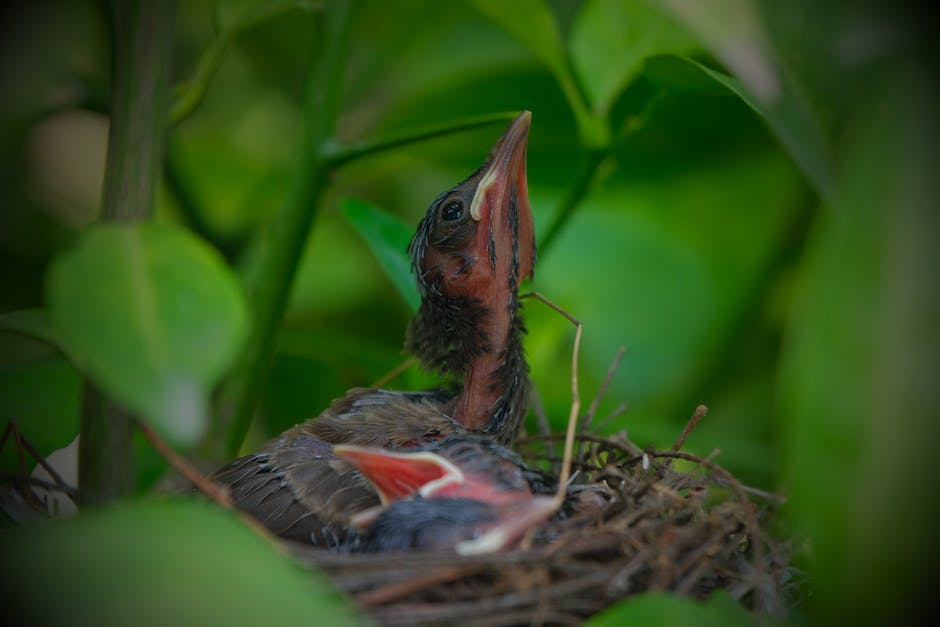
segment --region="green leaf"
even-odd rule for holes
[[[781,88],[780,79],[774,61],[772,49],[760,10],[754,0],[709,0],[701,2],[689,2],[682,0],[653,0],[665,11],[669,12],[691,32],[746,84],[750,92],[756,95],[759,101],[766,103],[778,97]]]
[[[496,0],[473,0],[473,4],[493,22],[502,28],[526,47],[556,74],[565,72],[565,56],[559,30],[551,10],[543,0],[518,0],[511,2]]]
[[[781,16],[768,15],[754,0],[710,0],[706,2],[684,2],[680,0],[657,0],[657,4],[670,13],[699,38],[700,42],[730,69],[735,79],[702,65],[702,70],[736,94],[765,119],[782,144],[822,196],[829,192],[833,175],[834,119],[823,119],[817,91],[829,93],[832,84],[808,86],[808,77],[817,72],[817,67],[831,63],[832,51],[819,43],[832,41],[833,33],[822,30],[831,9],[821,9],[806,3],[782,3]],[[841,73],[829,77],[829,81],[839,80],[853,68],[843,68]],[[788,39],[799,42],[793,50],[784,42]]]
[[[663,593],[649,593],[633,597],[610,608],[596,615],[584,623],[585,627],[619,627],[625,625],[641,625],[645,627],[672,627],[676,625],[694,625],[698,627],[720,627],[753,626],[757,624],[751,615],[724,591],[714,592],[704,603],[687,598]]]
[[[585,375],[593,369],[601,375],[618,343],[630,347],[622,369],[607,392],[612,399],[629,399],[631,411],[625,420],[610,427],[630,428],[631,438],[667,447],[682,429],[689,402],[704,402],[700,382],[716,369],[716,361],[741,333],[740,321],[759,290],[764,289],[768,273],[786,244],[785,235],[799,217],[801,176],[785,156],[776,152],[744,153],[738,159],[716,158],[713,153],[693,153],[694,158],[710,164],[667,176],[658,173],[643,180],[614,176],[587,200],[577,218],[559,238],[556,248],[540,262],[536,272],[538,291],[546,293],[591,326],[582,346]],[[527,303],[528,351],[533,364],[553,363],[558,354],[537,354],[538,346],[553,347],[551,331],[570,333],[564,319]],[[753,419],[748,428],[734,427],[719,418],[692,440],[693,447],[709,434],[729,436],[720,440],[722,451],[731,439],[748,438],[757,452],[755,466],[766,468],[768,444],[752,429],[761,423]],[[560,368],[535,368],[532,374],[545,402],[559,406],[570,401],[567,372]],[[656,140],[663,141],[663,131],[655,129]],[[592,389],[588,378],[581,389]],[[736,456],[745,447],[733,447]],[[736,105],[730,97],[720,101]]]
[[[698,67],[704,73],[742,99],[747,105],[764,118],[781,143],[817,190],[823,195],[829,189],[832,165],[829,161],[829,152],[823,132],[819,124],[796,91],[788,89],[773,104],[763,105],[736,79],[687,58],[687,62]]]
[[[799,298],[785,339],[780,381],[782,421],[791,495],[789,514],[811,541],[816,592],[815,608],[820,624],[889,624],[900,619],[932,602],[937,553],[935,538],[940,522],[936,507],[937,375],[940,370],[937,323],[940,305],[935,271],[940,265],[936,236],[940,231],[940,216],[936,206],[940,185],[936,172],[936,146],[940,144],[940,131],[934,113],[937,103],[924,73],[884,82],[878,100],[864,104],[864,114],[854,120],[841,176],[830,201],[814,226],[801,269]]]
[[[596,147],[606,146],[610,140],[609,126],[605,117],[593,116],[588,109],[571,72],[558,26],[550,8],[543,0],[520,0],[509,2],[502,0],[472,0],[478,10],[530,50],[551,71],[563,92],[577,122],[580,136],[585,146]]]
[[[84,513],[71,520],[9,531],[0,538],[1,577],[7,615],[16,616],[18,624],[43,625],[63,624],[100,627],[132,625],[162,627],[166,625],[351,625],[365,624],[356,612],[318,573],[301,570],[266,540],[251,531],[232,514],[205,502],[178,500],[133,502],[109,509]]]
[[[407,254],[407,248],[413,234],[413,229],[392,215],[366,202],[356,199],[344,199],[341,204],[343,214],[368,245],[385,273],[413,312],[417,312],[420,301],[410,269],[411,260]]]
[[[171,124],[177,124],[191,114],[204,99],[209,83],[223,62],[227,49],[238,35],[271,19],[293,10],[313,10],[314,4],[297,0],[253,0],[247,3],[218,3],[216,7],[219,32],[217,36],[204,50],[190,78],[175,87],[176,99],[170,109],[169,117]]]
[[[80,369],[108,394],[152,422],[157,429],[178,444],[194,443],[205,427],[207,398],[212,385],[231,363],[245,334],[246,314],[243,296],[236,279],[214,251],[187,232],[171,225],[150,224],[96,225],[83,234],[76,246],[55,259],[49,271],[47,287],[51,321]]]
[[[656,54],[689,52],[697,47],[695,41],[683,30],[644,0],[590,0],[583,5],[574,24],[570,43],[573,64],[596,114],[606,114],[618,96],[641,71],[644,59]]]

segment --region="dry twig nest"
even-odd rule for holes
[[[678,450],[698,416],[698,412],[672,451],[642,450],[621,434],[609,438],[583,433],[577,437],[567,501],[562,513],[538,528],[516,550],[492,555],[458,556],[451,552],[362,555],[340,554],[291,545],[298,558],[326,572],[382,625],[573,625],[630,595],[655,589],[701,598],[720,587],[757,613],[777,613],[783,610],[782,585],[788,565],[788,547],[765,531],[776,502],[774,496],[748,488],[714,462]],[[549,469],[557,477],[563,435],[548,434],[521,439],[516,447],[528,463]]]

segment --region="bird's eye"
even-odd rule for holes
[[[464,213],[464,205],[462,201],[454,199],[455,200],[449,200],[445,202],[441,210],[441,216],[444,221],[454,221],[460,219]]]

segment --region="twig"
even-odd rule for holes
[[[42,468],[48,472],[58,486],[64,487],[63,491],[68,493],[67,490],[75,491],[48,462],[45,457],[41,455],[33,446],[22,434],[16,426],[14,426],[18,443],[22,445]]]
[[[671,449],[673,451],[677,451],[681,450],[692,431],[701,419],[707,414],[708,410],[707,406],[703,405],[698,405],[692,416],[687,423],[680,436]]]
[[[378,379],[372,383],[370,387],[377,388],[382,388],[390,382],[409,369],[419,363],[419,359],[414,356],[403,361],[390,371],[383,375]]]
[[[26,460],[23,454],[24,450],[29,453],[36,463],[46,471],[54,481],[54,487],[40,486],[60,491],[77,501],[78,494],[77,489],[70,486],[36,449],[23,434],[15,420],[10,420],[0,437],[0,451],[2,451],[8,439],[12,435],[17,454],[22,480],[39,486],[41,480],[35,480],[31,479],[29,470],[26,464]],[[32,499],[31,495],[25,498]]]
[[[577,327],[572,352],[572,373],[571,377],[572,391],[572,400],[565,437],[562,467],[559,474],[558,482],[559,488],[555,496],[556,506],[560,508],[564,500],[567,490],[567,484],[570,473],[577,421],[580,410],[580,401],[578,381],[578,361],[583,325],[569,313],[537,291],[522,295],[522,298],[533,297],[562,315]]]
[[[59,484],[41,479],[31,476],[24,476],[14,473],[0,472],[0,480],[9,481],[20,482],[47,490],[61,492],[65,494],[74,500],[78,498],[78,491],[67,484]]]
[[[764,490],[745,485],[742,485],[742,489],[749,494],[760,497],[770,502],[780,505],[787,502],[787,497]]]
[[[231,509],[233,505],[228,487],[217,483],[206,477],[186,459],[171,448],[149,425],[142,421],[135,420],[136,425],[144,436],[157,452],[167,460],[171,466],[205,495],[226,509]]]
[[[462,567],[446,567],[427,574],[392,583],[359,595],[356,600],[362,607],[371,607],[384,604],[397,599],[439,584],[456,580],[479,571],[480,566]]]
[[[622,403],[616,407],[613,411],[598,422],[595,431],[600,432],[616,418],[625,413],[629,410],[629,405],[626,403]]]
[[[599,406],[626,351],[626,347],[620,346],[610,366],[602,383],[583,418],[583,422],[581,428],[582,432],[588,431],[592,420]]]
[[[533,389],[531,395],[533,410],[539,430],[542,435],[548,435],[552,433],[551,428],[545,408],[540,395],[537,391]],[[554,447],[549,440],[545,440],[545,449],[547,458],[554,468],[559,461]]]
[[[740,501],[745,502],[749,501],[744,490],[744,486],[729,472],[719,465],[711,461],[707,458],[703,458],[695,455],[678,451],[660,451],[651,453],[651,457],[681,459],[697,463],[706,467],[724,479],[736,494]]]

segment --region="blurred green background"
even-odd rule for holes
[[[637,444],[669,447],[700,402],[710,410],[685,447],[704,456],[719,448],[718,462],[750,484],[787,495],[785,534],[795,539],[797,564],[808,581],[804,611],[824,623],[876,624],[917,614],[936,552],[934,508],[921,502],[931,491],[938,327],[936,232],[936,63],[927,13],[905,3],[730,0],[455,2],[363,0],[351,6],[347,46],[339,58],[335,145],[346,146],[453,126],[491,112],[533,111],[527,171],[541,251],[532,285],[584,323],[581,388],[585,402],[595,393],[619,346],[628,350],[597,414],[601,419],[625,402],[630,410],[604,426],[607,433],[625,429]],[[15,419],[43,454],[69,443],[78,431],[83,374],[110,392],[112,364],[133,362],[136,347],[118,341],[114,361],[98,365],[99,332],[69,325],[72,303],[85,297],[99,306],[112,287],[100,274],[70,274],[100,210],[110,108],[111,26],[104,2],[51,2],[5,8],[0,45],[0,172],[4,194],[0,228],[0,420]],[[228,280],[247,304],[226,309],[233,337],[218,341],[219,362],[178,375],[214,393],[209,410],[192,409],[196,433],[225,408],[221,400],[255,309],[272,249],[282,245],[277,223],[304,178],[304,140],[310,133],[310,68],[322,54],[323,20],[342,3],[220,1],[179,3],[173,29],[170,103],[192,103],[167,127],[154,222],[181,226],[197,236],[195,257],[226,286]],[[270,368],[250,370],[261,397],[244,449],[320,411],[350,387],[369,384],[400,364],[404,328],[412,312],[381,255],[403,254],[401,232],[415,226],[432,198],[476,169],[507,121],[502,120],[378,151],[330,168],[292,283]],[[546,307],[525,303],[532,377],[556,428],[568,417],[572,326]],[[138,443],[136,491],[144,493],[164,470],[159,456]],[[412,368],[389,386],[417,390],[435,379]],[[15,454],[8,447],[0,457],[5,472],[16,470]],[[160,408],[145,416],[172,436]],[[66,268],[50,279],[50,263]]]

